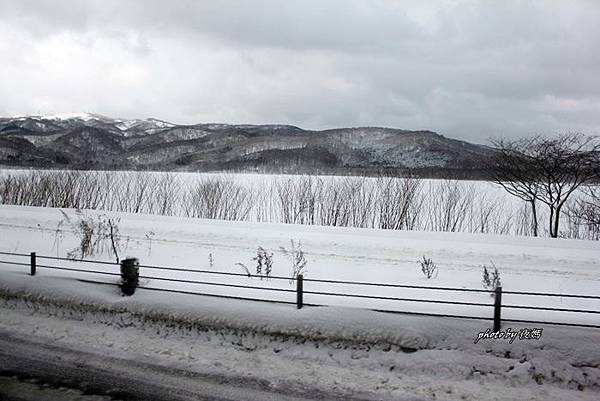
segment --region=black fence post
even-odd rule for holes
[[[35,252],[31,252],[30,257],[30,275],[33,276],[36,274],[36,254]]]
[[[303,276],[302,274],[298,274],[296,279],[297,287],[297,309],[301,309],[303,306]]]
[[[137,258],[129,258],[121,261],[121,266],[120,266],[122,282],[121,287],[122,294],[129,296],[133,295],[138,285],[139,277],[139,262]]]
[[[502,287],[500,286],[495,288],[495,292],[494,313],[494,317],[493,332],[496,332],[500,331],[501,321],[501,305],[502,291]]]

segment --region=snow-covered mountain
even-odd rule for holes
[[[417,172],[451,171],[472,174],[478,171],[481,159],[490,155],[491,150],[487,147],[447,138],[432,131],[413,131],[375,127],[343,128],[319,131],[311,131],[288,125],[245,125],[211,124],[179,125],[153,118],[129,120],[112,118],[89,113],[0,118],[0,163],[23,166],[90,168],[141,168],[165,170],[239,170],[277,172],[317,172],[378,171],[382,169],[399,169]]]

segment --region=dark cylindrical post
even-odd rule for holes
[[[134,294],[135,290],[138,285],[139,275],[139,262],[137,258],[129,258],[121,261],[121,275],[122,281],[121,288],[123,295],[130,296]]]
[[[31,270],[30,271],[30,275],[33,276],[36,274],[36,254],[35,252],[31,252],[30,257],[30,266]]]
[[[496,332],[500,331],[501,319],[501,305],[502,291],[502,287],[500,286],[501,287],[496,287],[495,291],[494,314],[494,322],[493,331]]]
[[[296,281],[297,285],[297,309],[301,309],[303,306],[303,275],[298,273]]]

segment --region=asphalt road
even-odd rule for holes
[[[78,395],[87,394],[90,400],[100,399],[94,396],[109,396],[114,400],[153,400],[170,401],[191,400],[220,401],[232,400],[265,401],[352,400],[347,395],[327,394],[309,389],[297,389],[272,388],[268,383],[253,379],[202,374],[169,367],[103,356],[93,353],[64,348],[56,345],[40,343],[23,338],[17,338],[0,330],[0,385],[0,400],[25,401],[51,398],[51,390],[60,388],[64,392],[72,388]],[[31,384],[32,380],[39,384]],[[65,395],[63,399],[70,399]]]

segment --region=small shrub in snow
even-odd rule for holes
[[[261,276],[265,276],[267,277],[271,276],[273,263],[273,253],[268,253],[263,247],[259,246],[257,250],[257,255],[253,259],[256,263],[256,275]]]
[[[482,283],[484,288],[494,292],[496,288],[501,286],[500,273],[492,261],[490,267],[483,265],[483,276]],[[492,292],[491,296],[494,296],[494,293]]]
[[[61,228],[65,223],[70,225],[72,230],[79,239],[79,245],[68,253],[67,257],[75,259],[79,256],[82,259],[86,257],[107,252],[112,253],[119,264],[119,252],[123,246],[122,239],[119,228],[120,218],[113,218],[103,214],[96,217],[86,215],[80,210],[76,210],[76,216],[78,221],[73,221],[70,216],[61,210],[63,218],[59,223],[57,229],[57,237],[62,236],[62,232]]]
[[[427,279],[436,278],[437,278],[438,274],[438,268],[431,258],[426,258],[428,257],[423,256],[423,259],[419,261],[422,273],[424,274]]]
[[[238,262],[237,264],[236,262],[236,266],[240,266],[248,276],[249,277],[253,276],[252,275],[250,271],[247,266],[243,263],[242,262]]]
[[[60,248],[60,246],[64,237],[64,232],[62,228],[65,223],[64,219],[61,219],[58,223],[56,228],[54,232],[54,236],[53,249],[56,249],[57,254],[57,258],[59,256]],[[64,215],[62,211],[60,212]]]
[[[289,250],[283,247],[280,247],[281,252],[286,256],[290,257],[292,264],[292,274],[290,282],[292,284],[299,274],[305,274],[305,268],[307,263],[300,241],[296,243],[291,239],[291,247]]]
[[[152,231],[147,231],[149,232],[145,233],[145,237],[148,243],[147,251],[147,255],[150,256],[151,254],[152,242],[155,236],[155,233]]]

